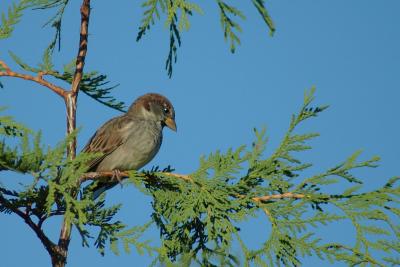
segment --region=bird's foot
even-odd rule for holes
[[[121,171],[119,169],[115,169],[111,172],[113,172],[112,179],[114,182],[116,179],[121,186],[122,187]]]

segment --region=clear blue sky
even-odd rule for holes
[[[243,23],[242,44],[233,56],[223,39],[216,4],[212,1],[200,1],[205,15],[195,15],[191,20],[191,30],[183,34],[183,47],[179,49],[178,60],[172,79],[168,79],[163,66],[168,47],[168,33],[161,22],[138,44],[135,39],[142,12],[139,1],[106,1],[93,1],[86,70],[97,70],[108,75],[113,84],[120,84],[113,95],[130,104],[135,98],[147,92],[158,92],[167,96],[175,105],[178,133],[173,133],[166,128],[164,142],[158,155],[147,167],[173,165],[179,173],[189,173],[196,170],[200,155],[249,143],[253,140],[252,128],[267,126],[270,143],[267,155],[275,148],[287,129],[291,115],[300,107],[305,89],[317,86],[317,104],[330,104],[330,108],[319,117],[304,125],[300,131],[318,131],[322,136],[311,143],[315,147],[301,157],[314,163],[313,172],[319,172],[340,162],[356,150],[363,149],[363,160],[377,154],[382,157],[381,166],[376,169],[357,172],[367,183],[370,188],[382,184],[385,179],[399,174],[400,158],[400,126],[399,122],[400,80],[400,2],[396,0],[378,1],[349,0],[323,1],[266,1],[277,28],[275,36],[270,38],[263,22],[248,1],[238,1],[247,18]],[[8,106],[7,114],[13,115],[15,119],[36,130],[42,129],[44,143],[54,145],[65,136],[65,112],[62,100],[46,89],[25,81],[1,78],[6,88],[0,91],[0,106]],[[49,257],[34,233],[17,217],[0,215],[0,266],[50,266]],[[11,50],[31,64],[39,62],[42,52],[52,37],[49,31],[40,27],[49,18],[39,11],[26,13],[11,39],[0,41],[0,57],[16,69],[6,51]],[[135,252],[117,257],[110,252],[103,258],[93,249],[81,248],[79,236],[74,231],[68,266],[141,266],[151,261]],[[141,224],[149,219],[151,200],[130,186],[123,189],[115,188],[108,195],[110,203],[121,202],[125,205],[118,217],[131,226]],[[80,94],[78,108],[78,125],[83,127],[78,141],[80,149],[100,125],[119,113],[103,106]],[[81,1],[72,1],[65,14],[62,36],[62,51],[56,54],[55,64],[60,67],[75,57],[78,40],[79,6]],[[243,225],[245,238],[249,243],[258,244],[267,238],[268,225],[263,215]],[[334,226],[329,228],[321,227],[318,231],[327,233],[328,241],[343,240],[350,243],[354,234],[349,227]],[[60,220],[53,220],[46,225],[50,235],[55,238],[60,228]],[[0,181],[5,184],[13,183],[13,174],[1,173]],[[12,1],[0,0],[0,11],[4,11]],[[319,261],[307,258],[304,266],[313,266]],[[155,240],[159,238],[155,229],[147,236]]]

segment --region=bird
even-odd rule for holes
[[[148,93],[139,97],[132,103],[127,112],[122,115],[112,118],[102,125],[94,134],[82,150],[85,153],[99,153],[99,156],[88,162],[88,172],[94,172],[113,171],[114,175],[106,180],[102,179],[93,190],[93,198],[95,199],[105,191],[113,187],[120,182],[120,171],[137,170],[141,168],[151,161],[158,152],[162,143],[163,137],[162,131],[165,126],[176,132],[177,128],[175,120],[175,111],[173,106],[169,100],[164,96],[156,93]]]

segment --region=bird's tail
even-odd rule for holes
[[[119,183],[117,182],[109,182],[105,183],[99,183],[93,190],[93,200],[96,200],[101,194],[110,189]]]

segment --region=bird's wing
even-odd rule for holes
[[[82,151],[86,153],[101,153],[101,155],[88,163],[89,167],[88,171],[89,170],[95,170],[96,166],[108,155],[120,146],[126,141],[128,136],[124,130],[127,126],[132,120],[128,117],[123,115],[112,119],[107,122],[100,128],[96,132],[91,138]]]

